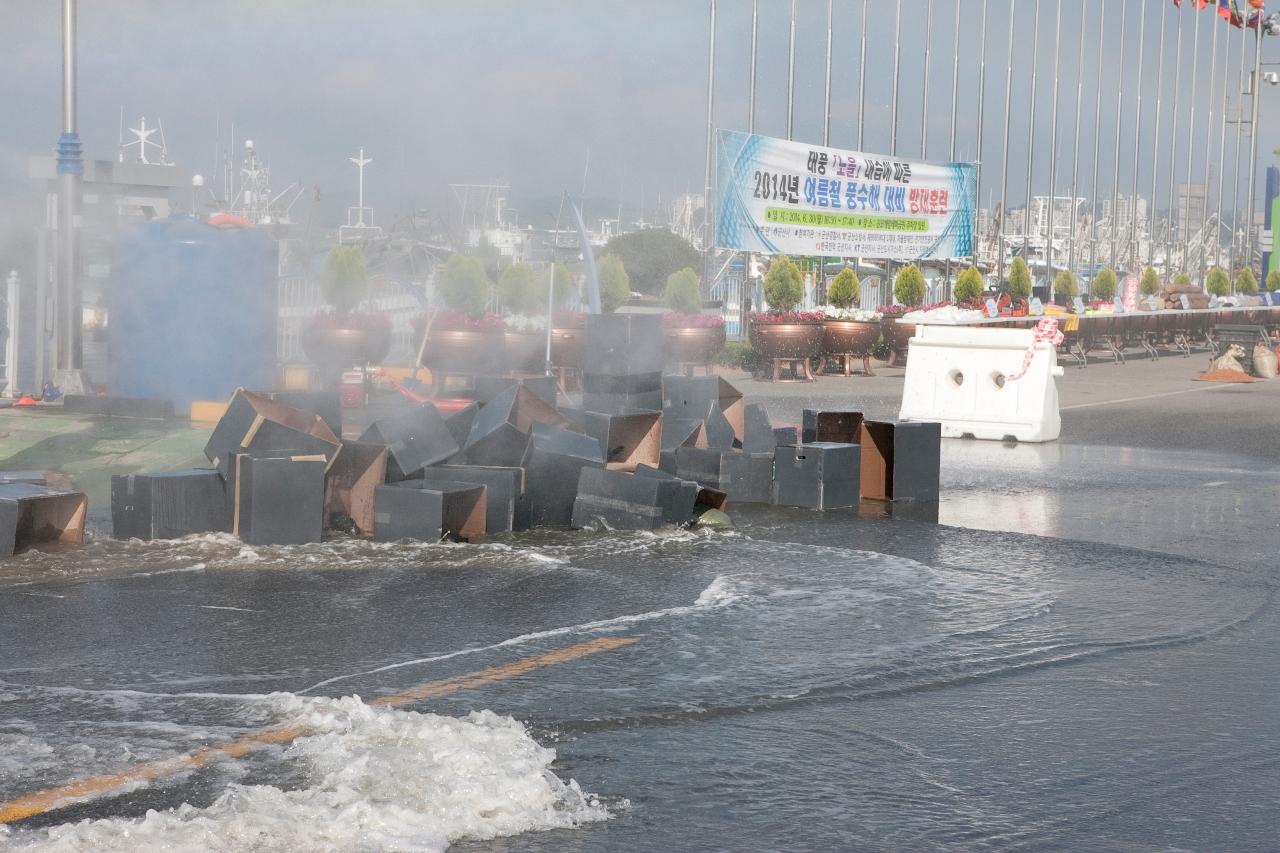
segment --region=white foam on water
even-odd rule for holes
[[[700,594],[692,605],[685,605],[543,630],[520,635],[489,645],[462,649],[436,655],[403,661],[364,671],[331,677],[299,691],[304,694],[338,682],[408,667],[418,666],[468,655],[491,651],[558,636],[581,633],[605,632],[648,621],[726,607],[739,602],[747,596],[750,581],[741,576],[721,576],[716,577]]]
[[[270,785],[232,784],[207,808],[186,804],[164,811],[149,810],[144,817],[99,819],[34,831],[10,829],[7,841],[16,850],[61,853],[126,850],[205,851],[348,851],[363,850],[442,851],[458,839],[489,839],[540,830],[573,828],[609,818],[610,812],[597,797],[583,792],[574,780],[564,781],[551,771],[555,750],[539,745],[519,722],[486,710],[457,718],[370,706],[355,697],[336,700],[277,694],[273,698],[294,723],[315,733],[296,740],[280,757],[304,767],[304,786],[288,790]]]

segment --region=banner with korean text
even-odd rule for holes
[[[908,261],[931,258],[958,258],[972,255],[975,227],[976,165],[967,163],[930,163],[835,149],[723,129],[717,131],[717,197],[716,246],[724,249],[788,255],[860,257]]]

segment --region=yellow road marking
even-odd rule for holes
[[[183,771],[198,768],[219,760],[238,757],[272,744],[288,743],[310,732],[304,726],[284,726],[269,729],[231,741],[172,758],[143,763],[122,771],[87,778],[27,795],[0,805],[0,824],[12,823],[77,802],[98,797],[129,784],[147,782]],[[430,698],[438,698],[462,690],[478,687],[519,676],[538,669],[635,643],[635,638],[614,636],[601,638],[527,658],[447,679],[423,684],[398,693],[369,701],[369,705],[395,707]]]

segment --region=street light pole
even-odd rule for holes
[[[1014,0],[1010,0],[1007,55],[1006,92],[1004,110],[1004,131],[1000,213],[1001,221],[997,224],[997,270],[996,287],[1001,286],[1003,279],[1004,257],[1004,222],[1007,215],[1007,194],[1010,139],[1011,89],[1013,64],[1014,26]],[[979,141],[982,137],[981,121],[978,128]]]
[[[58,142],[57,171],[58,176],[57,217],[58,247],[56,269],[56,365],[54,383],[65,394],[84,394],[90,390],[82,369],[82,311],[80,286],[78,278],[78,237],[75,222],[78,213],[83,169],[77,124],[76,81],[76,0],[62,0],[62,132]]]
[[[1255,52],[1250,133],[1248,208],[1246,220],[1246,265],[1252,268],[1254,243],[1254,212],[1257,156],[1259,103],[1261,84],[1261,47],[1263,32],[1263,24],[1260,11],[1256,15],[1257,24],[1255,28]]]

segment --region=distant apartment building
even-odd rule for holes
[[[1140,196],[1118,195],[1113,209],[1111,199],[1103,199],[1100,223],[1107,229],[1116,229],[1125,234],[1130,233],[1134,224],[1135,208],[1137,220],[1136,228],[1139,238],[1144,238],[1147,230],[1145,226],[1148,215],[1148,201]]]
[[[1059,196],[1049,197],[1036,195],[1033,199],[1033,234],[1042,238],[1048,233],[1050,226],[1050,213],[1052,209],[1052,222],[1053,236],[1055,240],[1065,240],[1071,236],[1073,224],[1078,220],[1080,212],[1088,199],[1079,197]]]
[[[1206,221],[1207,211],[1207,192],[1206,185],[1202,183],[1193,183],[1178,185],[1177,204],[1177,224],[1180,234],[1184,233],[1193,237],[1201,231]]]

